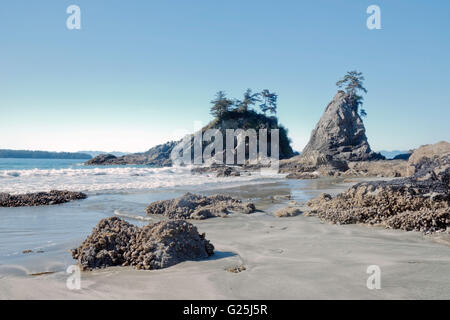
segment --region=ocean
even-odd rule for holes
[[[267,298],[280,297],[284,299],[303,298],[331,298],[343,293],[338,288],[347,288],[343,298],[444,298],[449,296],[449,282],[445,276],[449,273],[449,250],[447,245],[440,245],[426,239],[418,233],[354,225],[340,226],[323,223],[316,217],[302,216],[278,218],[272,214],[278,209],[291,205],[300,205],[323,192],[334,194],[341,192],[358,180],[341,178],[323,178],[312,180],[285,179],[281,174],[269,177],[252,174],[239,177],[217,178],[215,174],[191,175],[188,168],[153,168],[142,166],[104,167],[84,167],[80,161],[67,160],[0,159],[0,192],[25,192],[64,189],[86,191],[88,199],[58,205],[34,207],[0,208],[0,299],[19,297],[23,299],[68,298],[114,298],[155,299],[195,297],[200,299],[219,298]],[[141,226],[165,219],[159,215],[147,216],[144,209],[154,201],[180,197],[185,191],[208,195],[219,193],[255,203],[258,212],[250,214],[234,213],[226,217],[191,221],[214,245],[216,254],[207,260],[185,262],[163,270],[140,271],[129,268],[113,268],[81,273],[81,290],[68,290],[65,284],[70,275],[66,270],[78,262],[72,258],[71,250],[81,245],[101,219],[117,216],[133,224]],[[368,265],[380,265],[383,271],[384,290],[368,290],[366,286]],[[246,270],[238,275],[230,274],[226,269],[245,264]],[[329,283],[338,283],[337,289],[330,290]]]
[[[192,175],[189,167],[176,167],[156,168],[145,166],[84,166],[81,160],[37,159],[0,159],[0,191],[13,194],[56,190],[66,190],[100,194],[103,193],[150,190],[165,188],[196,186],[219,188],[224,182],[228,186],[234,186],[251,183],[257,183],[282,177],[282,175],[269,176],[245,175],[238,177],[217,178],[215,174],[201,175]]]
[[[237,197],[251,197],[254,192],[262,190],[262,186],[269,188],[266,194],[273,194],[273,184],[284,180],[283,175],[265,176],[250,174],[239,177],[218,178],[215,174],[192,175],[189,168],[154,168],[146,166],[84,166],[81,160],[33,159],[0,159],[0,192],[16,194],[32,192],[49,191],[55,189],[62,190],[81,191],[87,193],[88,199],[54,206],[8,208],[0,208],[0,279],[2,274],[26,275],[39,272],[54,271],[62,271],[74,262],[69,251],[79,245],[89,234],[100,219],[115,215],[124,218],[137,225],[142,225],[159,219],[145,216],[145,207],[151,202],[180,196],[186,192],[215,193],[231,189]],[[24,255],[23,250],[34,251]]]

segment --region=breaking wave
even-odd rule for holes
[[[227,186],[232,186],[253,183],[258,181],[282,177],[278,175],[270,177],[262,177],[259,175],[246,175],[238,177],[217,178],[214,173],[203,175],[192,175],[189,167],[183,167],[152,168],[146,167],[82,168],[78,168],[48,169],[6,170],[0,170],[0,179],[1,177],[0,191],[14,194],[32,192],[49,191],[53,189],[64,190],[90,192],[118,192],[128,190],[139,190],[201,185],[215,187],[219,187],[224,184]]]

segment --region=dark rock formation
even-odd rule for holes
[[[308,173],[323,176],[337,176],[348,170],[351,162],[378,160],[385,159],[381,154],[373,152],[369,146],[365,132],[365,128],[361,118],[358,113],[357,109],[350,101],[348,94],[340,90],[328,105],[325,111],[312,133],[309,142],[300,155],[280,162],[280,173],[289,173],[288,178],[301,179],[308,179],[314,176]]]
[[[241,169],[244,167],[229,166],[212,163],[211,165],[207,166],[196,166],[191,169],[191,173],[194,174],[215,173],[217,177],[221,177],[240,176],[242,172],[246,171]]]
[[[170,166],[172,163],[170,156],[173,149],[177,144],[179,142],[171,141],[154,147],[143,153],[139,153],[129,154],[123,156],[117,157],[113,155],[109,154],[102,154],[86,162],[85,165],[123,165],[130,164],[145,165],[158,166],[156,167]]]
[[[76,259],[83,270],[89,270],[114,266],[133,266],[137,268],[146,270],[166,268],[184,261],[191,260],[205,259],[214,253],[214,246],[206,239],[204,234],[199,234],[196,227],[186,221],[163,221],[140,228],[116,217],[110,217],[100,221],[91,234],[77,249],[72,249],[72,257]]]
[[[431,167],[437,167],[446,168],[446,164],[447,164],[450,157],[450,142],[442,141],[435,144],[425,145],[420,147],[413,152],[410,157],[408,161],[407,172],[408,175],[412,175],[422,170],[426,171]]]
[[[86,194],[79,192],[63,191],[53,190],[49,192],[30,193],[26,194],[12,195],[5,193],[0,193],[0,207],[12,207],[31,206],[52,205],[65,203],[70,201],[79,200],[87,198]]]
[[[312,151],[305,156],[301,155],[285,160],[280,161],[280,173],[288,173],[287,179],[312,179],[321,176],[335,176],[349,169],[348,163],[346,161],[333,159],[332,155],[324,155],[317,151]]]
[[[409,160],[410,156],[411,156],[412,152],[410,153],[399,154],[395,156],[394,156],[392,160]]]
[[[217,177],[223,177],[236,176],[240,176],[240,172],[235,169],[231,167],[226,167],[217,171]]]
[[[431,158],[425,157],[410,157],[417,160],[414,164],[414,176],[387,181],[376,181],[359,183],[353,186],[345,192],[338,195],[334,198],[328,195],[324,195],[308,202],[312,214],[317,214],[321,219],[340,224],[362,223],[373,224],[380,224],[390,228],[402,229],[409,231],[413,230],[425,232],[446,231],[450,225],[450,156],[444,152]],[[423,154],[419,147],[419,153]]]
[[[248,214],[252,213],[256,210],[253,203],[246,202],[223,195],[214,195],[208,197],[189,193],[185,193],[182,197],[170,200],[162,200],[151,203],[146,209],[146,214],[161,214],[171,219],[195,219],[199,220],[219,216],[225,216],[230,213],[230,211],[242,212]]]
[[[302,157],[306,158],[310,156],[317,157],[316,152],[326,157],[330,155],[332,160],[357,161],[384,159],[381,154],[373,152],[368,143],[363,122],[354,106],[348,102],[350,97],[344,92],[340,90],[328,105],[324,113],[313,131],[309,142],[302,152]]]
[[[215,119],[202,129],[202,133],[209,129],[218,129],[222,133],[223,139],[223,148],[226,148],[226,129],[232,129],[234,130],[241,129],[245,130],[250,129],[255,129],[259,142],[259,129],[268,129],[268,145],[267,147],[269,154],[271,149],[270,129],[279,129],[279,155],[280,159],[285,159],[291,157],[295,154],[290,145],[289,139],[287,135],[287,130],[279,124],[276,117],[268,117],[250,110],[245,112],[231,111],[219,119]],[[111,155],[100,155],[84,163],[87,165],[115,165],[134,164],[160,166],[172,166],[171,152],[178,145],[183,145],[187,148],[190,147],[193,153],[193,135],[189,135],[190,141],[185,145],[184,140],[168,142],[154,147],[146,152],[130,154],[120,157],[115,157]],[[209,143],[203,142],[202,151]],[[246,154],[248,157],[248,143],[246,143]],[[225,155],[222,163],[226,163]],[[237,146],[236,140],[234,145]]]
[[[320,175],[314,172],[292,172],[294,173],[290,173],[285,177],[288,179],[299,179],[303,180],[318,179]]]
[[[118,161],[119,158],[114,155],[110,154],[101,154],[96,157],[84,163],[87,165],[101,165],[116,164],[119,160]]]

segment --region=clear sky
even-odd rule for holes
[[[327,104],[336,92],[335,82],[348,71],[355,69],[364,72],[368,93],[365,98],[367,136],[373,149],[407,149],[442,140],[450,140],[450,1],[393,0],[316,0],[312,1],[256,0],[145,0],[116,1],[110,0],[49,0],[41,1],[5,0],[0,2],[0,148],[53,150],[60,151],[95,150],[142,151],[192,129],[196,120],[205,124],[211,120],[209,102],[217,90],[224,90],[232,97],[239,97],[247,87],[259,90],[267,88],[279,94],[279,120],[287,127],[295,149],[300,151],[307,142],[311,132]],[[67,30],[66,25],[66,7],[76,3],[81,9],[81,30]],[[381,9],[381,30],[368,30],[366,7],[376,3]]]

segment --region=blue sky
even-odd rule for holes
[[[70,151],[98,149],[102,150],[141,151],[192,130],[195,121],[210,122],[209,103],[217,90],[225,90],[231,97],[239,97],[247,87],[259,90],[267,88],[279,94],[279,119],[289,130],[295,149],[301,150],[307,142],[311,132],[327,104],[336,92],[335,82],[349,70],[357,69],[365,74],[368,93],[365,98],[367,136],[373,149],[407,149],[450,138],[450,98],[450,2],[407,0],[388,1],[340,0],[293,1],[239,0],[148,1],[56,0],[36,1],[10,0],[0,2],[0,148],[31,149]],[[381,7],[381,30],[368,30],[366,26],[366,7],[375,3]],[[66,25],[66,7],[76,3],[81,9],[81,30],[67,30]]]

